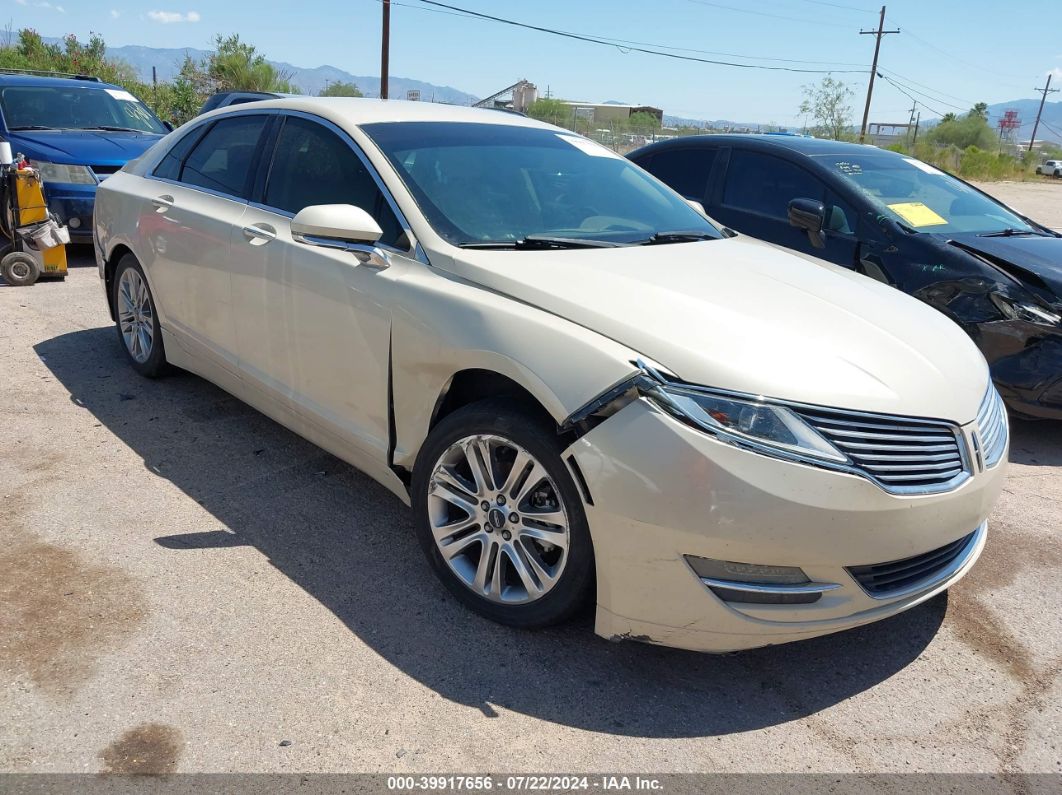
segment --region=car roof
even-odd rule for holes
[[[0,86],[57,87],[105,88],[122,90],[120,86],[102,82],[90,77],[80,78],[71,78],[51,77],[39,75],[7,74],[0,72]]]
[[[297,110],[321,116],[341,126],[358,126],[375,123],[419,121],[461,122],[556,129],[551,126],[518,114],[497,112],[497,110],[426,102],[368,98],[334,97],[290,97],[276,100],[266,100],[220,108],[205,114],[202,119],[231,113],[275,109]]]
[[[872,145],[854,143],[792,135],[766,134],[708,134],[676,138],[646,146],[631,154],[635,156],[665,149],[705,146],[736,146],[763,151],[773,151],[784,150],[809,156],[877,153],[888,154],[895,154]]]

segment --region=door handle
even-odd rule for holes
[[[164,213],[174,205],[174,198],[170,195],[162,195],[154,198],[151,201],[158,213]]]
[[[252,245],[262,245],[276,238],[277,233],[275,228],[265,223],[246,226],[242,230],[245,237]]]

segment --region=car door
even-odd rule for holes
[[[855,234],[856,214],[814,174],[800,165],[787,159],[758,151],[735,148],[730,151],[724,176],[710,197],[707,209],[713,218],[742,233],[849,267],[855,266],[858,244]],[[794,198],[808,198],[823,202],[826,210],[824,230],[825,248],[815,248],[806,231],[790,226],[788,219],[788,203]]]
[[[686,198],[704,203],[707,187],[719,147],[698,146],[685,146],[664,148],[635,159],[636,163]]]
[[[378,245],[399,252],[408,237],[362,156],[344,132],[329,124],[301,114],[281,114],[269,169],[234,238],[231,257],[239,363],[242,375],[304,418],[383,462],[386,457],[389,437],[388,384],[390,313],[388,302],[394,273],[361,262],[352,252],[293,241],[290,222],[298,211],[309,205],[344,203],[361,207],[374,216],[385,232]]]
[[[259,114],[225,117],[181,140],[153,171],[152,191],[140,222],[141,231],[153,253],[148,272],[165,307],[167,322],[181,344],[235,372],[237,368],[237,349],[229,261],[230,243],[246,209],[259,144],[268,117]]]

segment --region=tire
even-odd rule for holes
[[[419,453],[412,477],[412,498],[416,534],[432,568],[453,595],[466,606],[497,623],[531,630],[559,623],[574,615],[586,602],[594,585],[594,554],[580,493],[561,457],[563,447],[555,426],[516,399],[488,399],[465,407],[444,418],[429,435]],[[469,452],[481,462],[488,455],[493,463],[493,476],[480,467],[480,480],[476,480],[468,459]],[[512,474],[518,467],[524,478]]]
[[[119,262],[115,272],[112,288],[116,319],[115,323],[118,339],[132,367],[143,376],[154,378],[163,375],[167,368],[162,335],[154,300],[140,264],[132,254],[126,254]]]
[[[40,265],[32,255],[22,252],[11,252],[0,258],[0,274],[9,285],[16,286],[29,286],[35,283],[41,275]]]

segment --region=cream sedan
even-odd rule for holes
[[[561,621],[594,598],[598,634],[710,651],[734,650],[801,639],[871,622],[911,607],[946,589],[969,571],[984,546],[987,518],[1002,486],[1008,445],[1006,416],[979,351],[960,328],[931,308],[874,280],[722,230],[663,184],[607,149],[560,129],[512,114],[428,104],[351,99],[284,99],[212,112],[177,130],[101,186],[96,204],[95,239],[99,270],[119,338],[132,367],[151,378],[171,364],[199,374],[375,478],[413,508],[417,534],[432,568],[457,599],[492,620],[529,629]]]

